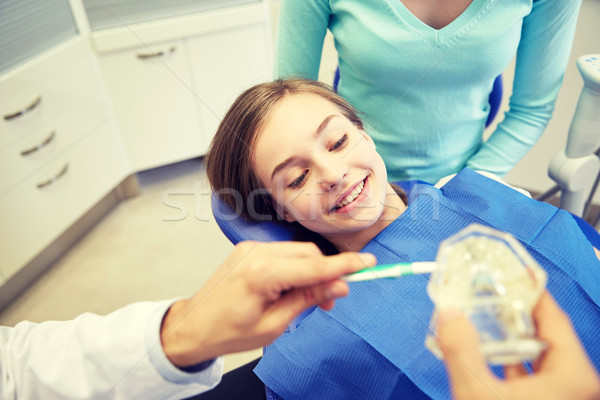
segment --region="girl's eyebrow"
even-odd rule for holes
[[[315,131],[313,137],[318,137],[327,127],[332,118],[336,117],[338,115],[329,115],[324,119]],[[288,158],[284,161],[276,166],[273,170],[271,177],[271,182],[275,175],[293,161],[294,157],[293,156]]]
[[[290,163],[291,163],[294,157],[289,157],[284,161],[276,166],[273,171],[271,177],[271,181],[272,181],[275,175],[283,169]]]
[[[314,134],[314,136],[315,138],[319,136],[325,129],[328,125],[332,118],[336,117],[336,115],[329,115],[324,119],[316,130]]]

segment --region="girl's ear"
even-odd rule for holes
[[[290,213],[281,207],[276,206],[275,209],[278,216],[283,219],[287,222],[291,223],[296,222],[296,221]]]
[[[283,218],[284,218],[286,222],[291,223],[295,222],[296,221],[289,212],[285,211],[284,212]]]

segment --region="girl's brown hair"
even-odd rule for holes
[[[264,190],[252,167],[253,151],[258,133],[274,108],[286,95],[309,93],[320,96],[336,105],[340,112],[358,128],[363,130],[363,124],[356,111],[348,102],[334,92],[326,85],[319,82],[302,79],[288,79],[259,84],[248,89],[236,99],[221,122],[213,139],[205,159],[207,173],[212,189],[223,201],[244,218],[254,220],[279,220],[271,196]]]

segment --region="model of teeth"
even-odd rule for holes
[[[352,192],[336,205],[336,209],[342,208],[343,207],[351,202],[356,199],[357,196],[361,193],[363,188],[364,188],[364,181],[363,181],[357,185]]]

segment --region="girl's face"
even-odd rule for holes
[[[368,240],[383,228],[372,225],[387,225],[403,211],[404,205],[387,182],[387,173],[382,159],[376,151],[373,141],[364,131],[359,129],[346,118],[333,103],[317,95],[307,93],[288,95],[278,103],[258,133],[254,153],[253,166],[263,187],[269,191],[275,200],[278,213],[289,222],[297,221],[309,230],[319,233],[340,248],[336,243],[343,242],[344,235],[355,235],[360,231],[377,229]],[[390,217],[387,222],[381,221],[384,216]]]

